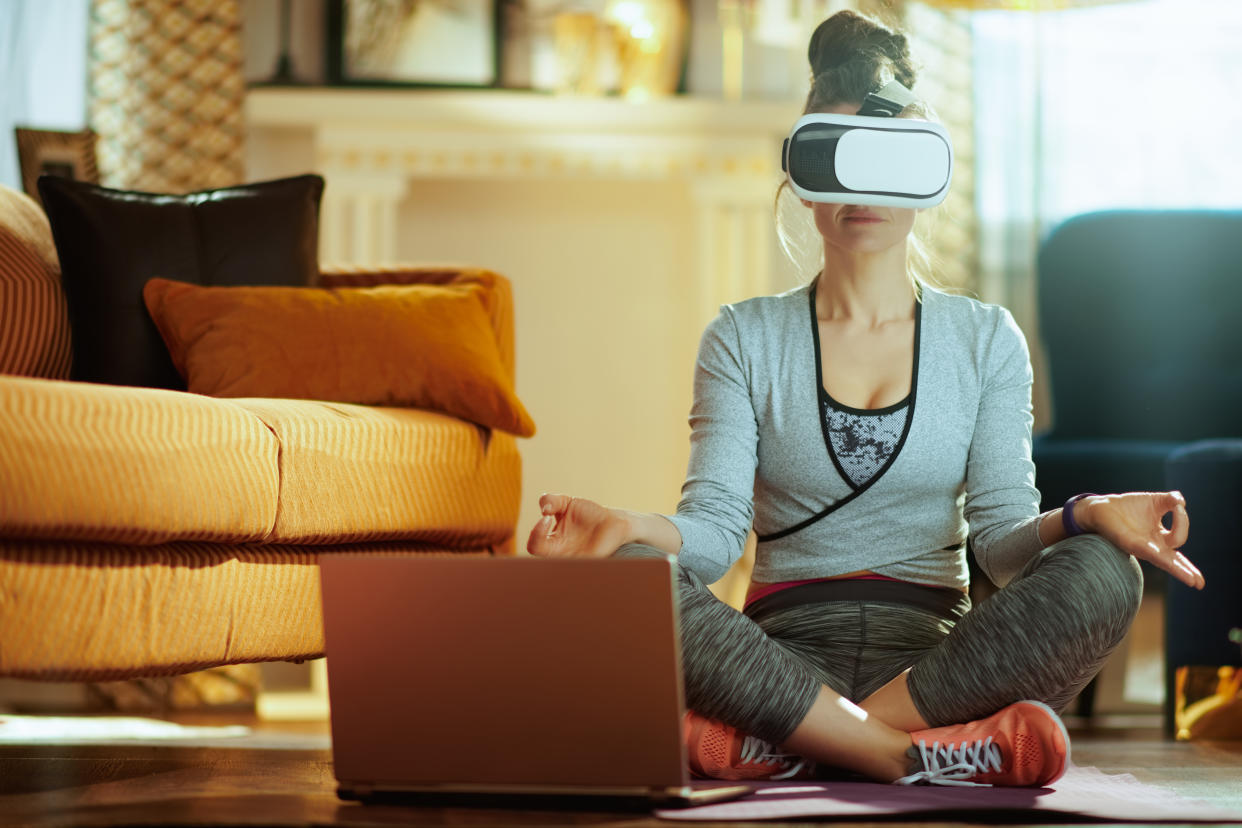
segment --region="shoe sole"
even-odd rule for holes
[[[1051,721],[1055,723],[1059,731],[1064,749],[1061,765],[1050,779],[1040,784],[1045,787],[1057,781],[1065,774],[1070,760],[1071,744],[1068,732],[1061,719],[1047,704],[1034,700],[1024,700],[1018,703],[1039,708],[1046,712]]]

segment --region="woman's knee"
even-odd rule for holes
[[[618,548],[611,556],[615,558],[649,558],[666,559],[670,557],[668,553],[654,546],[638,543],[627,543]],[[678,581],[678,586],[683,596],[689,591],[711,593],[694,573],[674,562],[674,568]]]
[[[612,553],[612,557],[619,558],[665,558],[669,557],[667,553],[660,549],[650,545],[638,543],[625,543]]]
[[[1075,550],[1075,559],[1091,571],[1101,572],[1101,576],[1112,582],[1124,585],[1136,599],[1141,596],[1143,585],[1143,574],[1138,561],[1131,555],[1118,547],[1103,536],[1096,534],[1086,534],[1066,540]]]
[[[1110,606],[1123,617],[1127,625],[1137,612],[1143,593],[1143,575],[1138,560],[1099,534],[1084,534],[1062,541],[1045,551],[1045,555],[1057,557],[1059,565],[1069,567],[1075,578],[1088,588],[1096,599],[1092,603],[1097,606]]]

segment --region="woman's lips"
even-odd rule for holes
[[[884,220],[876,215],[868,213],[853,213],[843,217],[843,221],[854,223],[878,223]]]

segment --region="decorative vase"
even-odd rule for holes
[[[619,67],[619,92],[628,100],[641,101],[674,94],[678,91],[686,54],[689,16],[685,0],[611,0],[605,9],[605,19],[612,25]]]

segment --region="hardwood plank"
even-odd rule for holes
[[[1141,782],[1170,789],[1183,796],[1235,808],[1242,808],[1242,742],[1174,742],[1154,736],[1144,740],[1097,738],[1078,738],[1072,748],[1074,761],[1078,764],[1095,766],[1106,774],[1129,773]]]

